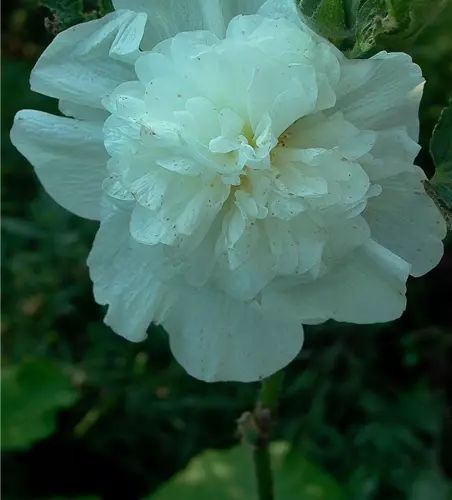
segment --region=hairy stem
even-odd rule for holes
[[[254,467],[257,485],[257,496],[258,500],[274,500],[274,493],[273,476],[271,466],[271,462],[268,444],[261,447],[257,446],[253,452]]]
[[[254,468],[256,477],[258,500],[274,500],[274,493],[273,474],[269,447],[271,432],[274,426],[277,413],[279,395],[282,384],[284,372],[280,371],[263,381],[260,396],[253,414],[256,427],[258,431],[253,450]]]
[[[262,381],[262,386],[261,393],[259,398],[259,402],[263,407],[268,408],[276,417],[277,407],[278,409],[279,396],[283,381],[284,377],[284,371],[280,370],[268,378]]]

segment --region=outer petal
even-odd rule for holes
[[[121,11],[109,14],[100,19],[77,25],[59,34],[41,56],[31,74],[30,81],[32,90],[53,97],[96,108],[101,108],[101,98],[114,90],[116,86],[123,82],[135,79],[134,64],[139,54],[139,45],[143,34],[147,15],[126,11]]]
[[[128,9],[138,12],[145,12],[148,16],[148,24],[142,46],[143,50],[149,50],[158,43],[163,40],[174,36],[180,32],[198,30],[209,30],[221,38],[224,37],[227,25],[232,18],[239,14],[255,14],[265,0],[157,0],[113,0],[114,9]]]
[[[301,18],[297,11],[296,6],[296,0],[266,0],[258,12],[262,16],[274,18],[285,18],[289,20],[295,24],[301,26],[305,32],[312,32],[309,28],[301,22]]]
[[[232,381],[251,382],[269,376],[286,365],[297,355],[303,344],[303,331],[301,322],[288,320],[282,315],[266,315],[261,307],[255,303],[249,304],[233,300],[223,293],[209,288],[202,288],[197,291],[185,294],[168,315],[163,324],[170,337],[170,343],[173,354],[190,375],[205,381]]]
[[[337,91],[337,104],[330,112],[342,111],[346,119],[361,129],[383,130],[393,128],[406,127],[411,138],[417,142],[419,131],[418,111],[423,89],[424,80],[419,67],[413,63],[411,57],[403,53],[391,53],[381,52],[367,60],[344,60],[342,67],[342,74]]]
[[[59,103],[59,108],[60,112],[66,116],[86,121],[99,122],[104,122],[107,118],[109,116],[109,112],[103,109],[86,106],[74,103],[70,101],[60,100]]]
[[[137,342],[146,338],[146,332],[150,324],[154,320],[158,321],[165,308],[166,289],[155,277],[153,270],[159,263],[155,256],[152,248],[135,243],[130,236],[128,229],[130,214],[129,210],[110,206],[108,216],[102,221],[87,262],[90,270],[90,275],[94,285],[94,294],[96,301],[100,304],[108,304],[108,311],[104,321],[109,326],[117,333],[132,341]]]
[[[23,110],[17,113],[11,133],[11,141],[20,152],[34,166],[36,173],[46,190],[60,205],[80,216],[91,219],[98,219],[100,214],[100,203],[102,192],[102,180],[108,176],[106,167],[108,156],[103,144],[102,123],[84,122],[62,117],[58,117],[38,111],[30,110]]]
[[[406,128],[396,129],[398,128],[391,128],[386,130],[377,132],[375,137],[376,139],[369,153],[376,159],[372,168],[368,168],[368,156],[361,161],[364,169],[368,172],[371,179],[375,180],[396,175],[402,171],[413,170],[413,163],[420,150],[420,146],[407,135]],[[394,162],[398,162],[399,166],[395,169]]]
[[[406,304],[405,287],[410,268],[409,264],[385,248],[372,241],[357,249],[344,262],[316,281],[305,284],[295,283],[291,286],[283,284],[278,291],[278,284],[264,292],[262,306],[275,314],[288,317],[296,315],[309,324],[313,318],[317,322],[333,319],[340,321],[362,324],[367,324],[391,321],[397,318],[403,313]]]
[[[443,243],[447,230],[445,221],[435,204],[425,192],[422,183],[425,177],[421,170],[413,166],[410,171],[391,177],[378,180],[383,189],[379,196],[369,199],[367,208],[363,214],[371,229],[372,235],[375,240],[411,264],[411,274],[417,277],[426,273],[438,264],[443,255]]]

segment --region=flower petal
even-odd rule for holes
[[[382,187],[382,192],[379,196],[369,199],[367,208],[363,214],[371,229],[372,235],[375,240],[411,264],[411,274],[416,277],[423,275],[435,267],[442,258],[444,250],[442,240],[446,235],[447,230],[445,221],[435,204],[426,194],[422,183],[424,176],[421,171],[415,171],[413,166],[411,171],[383,179],[379,181]]]
[[[409,274],[410,267],[408,263],[387,249],[372,241],[369,241],[349,255],[343,263],[335,267],[321,278],[305,284],[295,282],[290,286],[286,284],[270,287],[263,293],[262,306],[275,314],[290,318],[296,315],[305,323],[313,319],[318,321],[332,319],[340,321],[362,324],[380,323],[396,319],[403,313],[406,303],[405,293],[406,289],[405,284]]]
[[[263,0],[166,0],[113,0],[113,4],[116,10],[121,9],[128,9],[137,12],[145,12],[148,16],[148,24],[142,46],[143,50],[150,50],[158,43],[181,32],[200,30],[208,30],[220,37],[224,37],[227,25],[232,18],[239,14],[254,14],[264,2]]]
[[[23,110],[17,113],[11,133],[11,141],[20,152],[34,166],[36,173],[46,190],[60,205],[80,216],[91,219],[99,219],[102,190],[102,182],[108,175],[106,167],[108,156],[103,144],[102,124],[98,123],[75,120],[32,110]]]
[[[160,315],[164,312],[168,298],[166,289],[155,276],[154,270],[160,263],[159,249],[138,244],[131,239],[128,229],[130,215],[130,211],[117,208],[111,209],[109,215],[102,221],[87,262],[90,270],[90,276],[93,282],[96,302],[109,306],[104,322],[116,332],[131,341],[137,342],[145,339],[147,330],[151,322],[160,320]]]
[[[419,123],[418,112],[423,89],[424,80],[420,69],[407,54],[380,52],[367,61],[359,60],[343,61],[341,78],[337,92],[337,104],[330,112],[342,111],[346,119],[361,129],[382,130],[406,126],[409,136],[417,142],[419,131]]]
[[[109,14],[100,19],[77,25],[60,33],[43,53],[32,72],[30,82],[32,90],[45,95],[101,109],[101,97],[113,91],[116,86],[123,82],[135,79],[134,64],[139,54],[139,46],[145,27],[146,15],[122,11]]]
[[[401,168],[408,169],[403,165],[411,165],[410,169],[412,169],[412,165],[421,148],[418,144],[409,137],[405,128],[393,128],[386,130],[377,132],[375,136],[376,140],[372,147],[370,153],[373,157],[383,161],[381,167],[372,169],[371,174],[371,179],[374,180],[390,176],[396,175]],[[397,169],[387,163],[394,163],[396,161],[400,164]]]
[[[262,308],[256,303],[245,303],[232,299],[222,292],[204,287],[198,290],[192,289],[189,293],[183,294],[183,298],[170,311],[163,324],[170,337],[170,343],[173,354],[190,375],[205,381],[234,381],[249,382],[259,380],[269,376],[285,366],[297,355],[303,344],[303,329],[300,321],[287,321],[282,315],[265,315]]]
[[[60,100],[59,103],[59,108],[60,112],[66,116],[74,118],[80,120],[96,122],[104,122],[109,115],[108,111],[94,107],[86,106],[74,103],[70,101]]]
[[[300,26],[304,31],[308,32],[311,30],[301,22],[301,18],[297,11],[296,2],[292,0],[266,0],[260,8],[259,7],[258,13],[263,16],[272,18],[276,19],[280,18],[284,18],[289,20],[295,24]]]

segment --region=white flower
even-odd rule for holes
[[[190,374],[201,379],[251,381],[268,376],[292,361],[303,344],[303,323],[319,323],[331,319],[355,323],[385,322],[399,317],[404,310],[407,275],[420,276],[432,269],[441,259],[446,228],[442,217],[423,189],[424,173],[412,163],[418,152],[418,109],[424,83],[420,71],[407,54],[382,52],[367,60],[347,60],[336,48],[303,26],[291,1],[229,0],[115,0],[116,12],[61,32],[40,58],[30,77],[32,90],[60,99],[60,111],[71,119],[26,109],[18,113],[11,135],[14,145],[28,158],[47,191],[64,207],[83,217],[100,220],[100,227],[88,260],[97,303],[109,305],[105,321],[118,333],[133,341],[143,340],[150,322],[161,323],[167,330],[174,355]]]

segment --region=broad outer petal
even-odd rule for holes
[[[87,262],[92,280],[95,300],[100,304],[108,305],[108,311],[104,321],[109,326],[118,334],[131,341],[137,342],[145,339],[147,329],[152,321],[158,321],[165,308],[165,303],[167,296],[166,288],[155,278],[154,269],[160,263],[155,257],[153,247],[137,244],[131,237],[128,229],[130,218],[130,209],[113,207],[107,202],[108,207],[108,214],[102,221]]]
[[[19,151],[34,167],[37,175],[47,192],[63,207],[80,216],[90,219],[99,219],[100,213],[100,204],[102,193],[102,182],[108,175],[106,167],[108,156],[103,143],[102,123],[84,122],[63,117],[59,117],[35,110],[22,110],[16,114],[13,127],[11,131],[11,141]]]
[[[115,89],[120,83],[135,79],[134,64],[139,54],[139,48],[146,22],[146,14],[142,13],[138,14],[130,11],[119,11],[107,15],[102,18],[77,25],[66,30],[59,34],[41,56],[33,70],[30,78],[31,90],[53,97],[96,108],[102,108],[101,98]]]
[[[257,303],[246,303],[232,299],[220,291],[204,287],[197,290],[193,289],[185,294],[169,313],[162,323],[170,337],[170,343],[173,354],[188,373],[199,379],[207,381],[234,381],[249,382],[259,380],[269,376],[285,366],[297,355],[303,345],[303,330],[301,322],[295,320],[291,321],[280,314],[267,316]]]
[[[399,257],[375,242],[371,241],[353,252],[342,264],[337,266],[323,277],[311,283],[303,284],[293,283],[291,287],[285,284],[270,286],[263,294],[262,306],[275,314],[289,317],[296,315],[304,322],[311,323],[313,319],[319,322],[333,319],[340,321],[362,324],[386,322],[400,317],[406,307],[406,282],[410,269],[409,264]]]
[[[346,119],[361,129],[383,130],[387,129],[405,127],[413,140],[417,141],[419,133],[419,121],[418,114],[420,101],[422,96],[424,80],[420,69],[407,54],[381,52],[367,60],[344,60],[342,64],[342,73],[337,90],[337,104],[330,112],[342,111]]]
[[[79,104],[74,103],[70,101],[60,100],[58,105],[60,111],[63,115],[81,120],[95,122],[105,122],[110,113],[104,109],[96,108]]]
[[[443,217],[433,201],[425,192],[422,182],[425,178],[421,170],[413,166],[409,172],[404,172],[398,175],[378,180],[382,187],[382,193],[378,196],[370,199],[363,215],[371,229],[373,238],[378,242],[411,264],[411,270],[410,274],[416,277],[424,275],[438,264],[443,255],[444,249],[442,240],[446,237],[447,228]]]
[[[114,9],[128,9],[138,12],[145,12],[148,16],[148,24],[142,46],[143,50],[150,50],[161,41],[174,36],[178,33],[187,31],[202,30],[210,31],[223,38],[229,21],[238,14],[255,14],[265,0],[141,0],[113,0]]]

